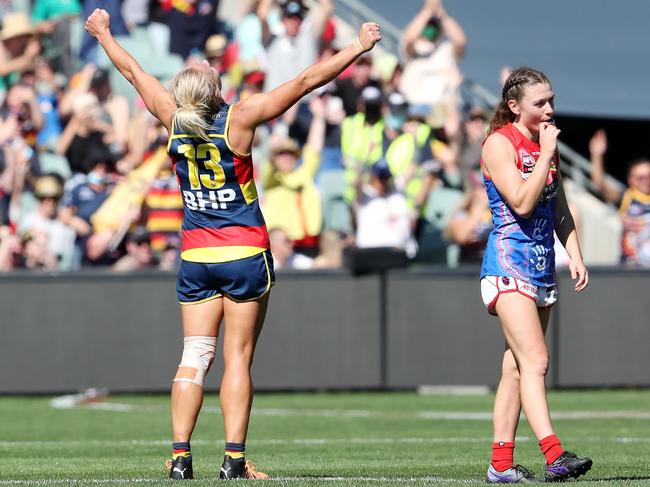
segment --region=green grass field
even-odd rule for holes
[[[246,455],[257,463],[258,468],[274,476],[271,485],[463,485],[469,483],[483,483],[490,452],[492,395],[461,396],[406,393],[317,393],[311,394],[260,394],[256,396]],[[169,431],[169,402],[166,396],[119,395],[94,405],[60,409],[52,406],[52,397],[0,397],[0,485],[122,485],[126,484],[169,485],[163,465],[170,454]],[[579,481],[583,485],[650,485],[650,391],[606,391],[552,392],[549,398],[557,432],[566,448],[594,458],[594,468]],[[196,481],[190,485],[214,485],[223,453],[223,434],[217,395],[208,395],[192,443]],[[541,476],[544,462],[528,424],[522,421],[514,459]]]

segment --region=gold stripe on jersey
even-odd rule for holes
[[[252,178],[251,180],[244,184],[240,184],[241,191],[246,201],[249,205],[253,202],[258,198],[258,194],[256,188],[255,182]]]
[[[263,252],[267,249],[261,247],[247,246],[225,246],[221,247],[207,247],[184,250],[181,254],[181,258],[186,261],[200,263],[219,263],[228,262],[254,256]]]
[[[171,145],[171,144],[174,137],[175,114],[172,118],[171,123],[169,136],[167,146],[167,153],[170,153]]]
[[[230,144],[228,137],[228,131],[230,119],[231,111],[234,105],[229,106],[229,107],[225,125],[224,132],[225,137],[224,138],[226,144],[229,150],[236,156],[243,158],[249,157],[252,153],[243,154],[235,150]]]

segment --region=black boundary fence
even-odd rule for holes
[[[345,272],[295,272],[279,274],[253,368],[257,390],[409,389],[422,385],[497,385],[503,341],[499,320],[488,315],[481,304],[477,269],[446,270],[429,268],[389,271],[357,277]],[[106,271],[55,275],[11,274],[0,275],[0,300],[2,323],[0,346],[0,393],[57,393],[97,387],[116,392],[168,390],[181,354],[182,339],[173,273],[114,274]],[[583,294],[575,294],[569,275],[559,274],[560,300],[554,310],[547,339],[552,358],[548,381],[550,387],[650,387],[650,271],[631,271],[620,269],[591,269],[591,285]],[[218,389],[219,358],[206,382],[208,390]]]

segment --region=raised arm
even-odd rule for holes
[[[607,202],[615,204],[619,202],[621,198],[621,191],[606,181],[605,176],[604,159],[608,146],[607,136],[604,129],[600,129],[594,133],[589,142],[589,146],[590,160],[592,164],[591,179],[596,188]]]
[[[454,18],[449,15],[441,5],[437,14],[441,22],[441,26],[445,36],[450,40],[454,48],[454,53],[458,62],[463,57],[467,43],[467,37],[462,27]]]
[[[499,134],[493,134],[487,139],[483,148],[482,155],[484,166],[499,192],[505,199],[508,204],[517,214],[526,218],[532,213],[538,201],[545,186],[551,163],[555,154],[557,136],[560,131],[553,125],[545,122],[540,125],[540,140],[541,152],[533,171],[526,180],[523,180],[516,166],[516,153],[506,138]]]
[[[262,41],[264,46],[268,46],[272,40],[273,36],[271,32],[267,21],[267,17],[272,6],[273,0],[260,0],[255,11],[255,13],[259,19],[262,31]]]
[[[440,0],[425,0],[420,10],[407,26],[404,31],[402,39],[405,52],[408,56],[412,56],[414,53],[413,44],[420,36],[430,18],[436,14],[440,6]]]
[[[96,38],[112,62],[120,72],[135,88],[142,98],[148,110],[161,121],[169,132],[173,114],[177,108],[172,96],[157,79],[144,71],[136,60],[128,52],[124,50],[112,36],[109,29],[110,17],[104,9],[95,9],[86,22],[85,27],[89,34]]]
[[[334,11],[334,6],[331,0],[321,0],[319,7],[316,11],[313,16],[312,33],[315,38],[319,39],[323,33],[327,21]]]
[[[363,24],[356,39],[349,45],[335,55],[308,67],[295,78],[279,86],[268,93],[262,93],[251,96],[233,106],[232,114],[229,127],[228,137],[230,145],[237,151],[248,154],[255,129],[260,124],[278,117],[308,93],[332,80],[360,56],[364,53],[372,49],[381,38],[379,25],[373,22]]]

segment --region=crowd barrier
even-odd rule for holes
[[[485,312],[480,299],[477,269],[442,270],[413,268],[355,277],[343,271],[279,273],[253,367],[257,390],[405,389],[425,385],[497,385],[504,342],[498,320]],[[0,393],[58,393],[96,387],[117,391],[167,391],[181,355],[182,339],[173,273],[124,274],[84,272],[58,275],[10,274],[0,276],[0,303],[3,323],[0,344]],[[591,269],[591,285],[585,293],[575,294],[569,275],[560,273],[560,298],[552,316],[548,339],[551,361],[548,384],[557,387],[650,386],[650,271],[630,271],[618,269]],[[217,390],[221,366],[219,358],[206,382],[208,390]]]

